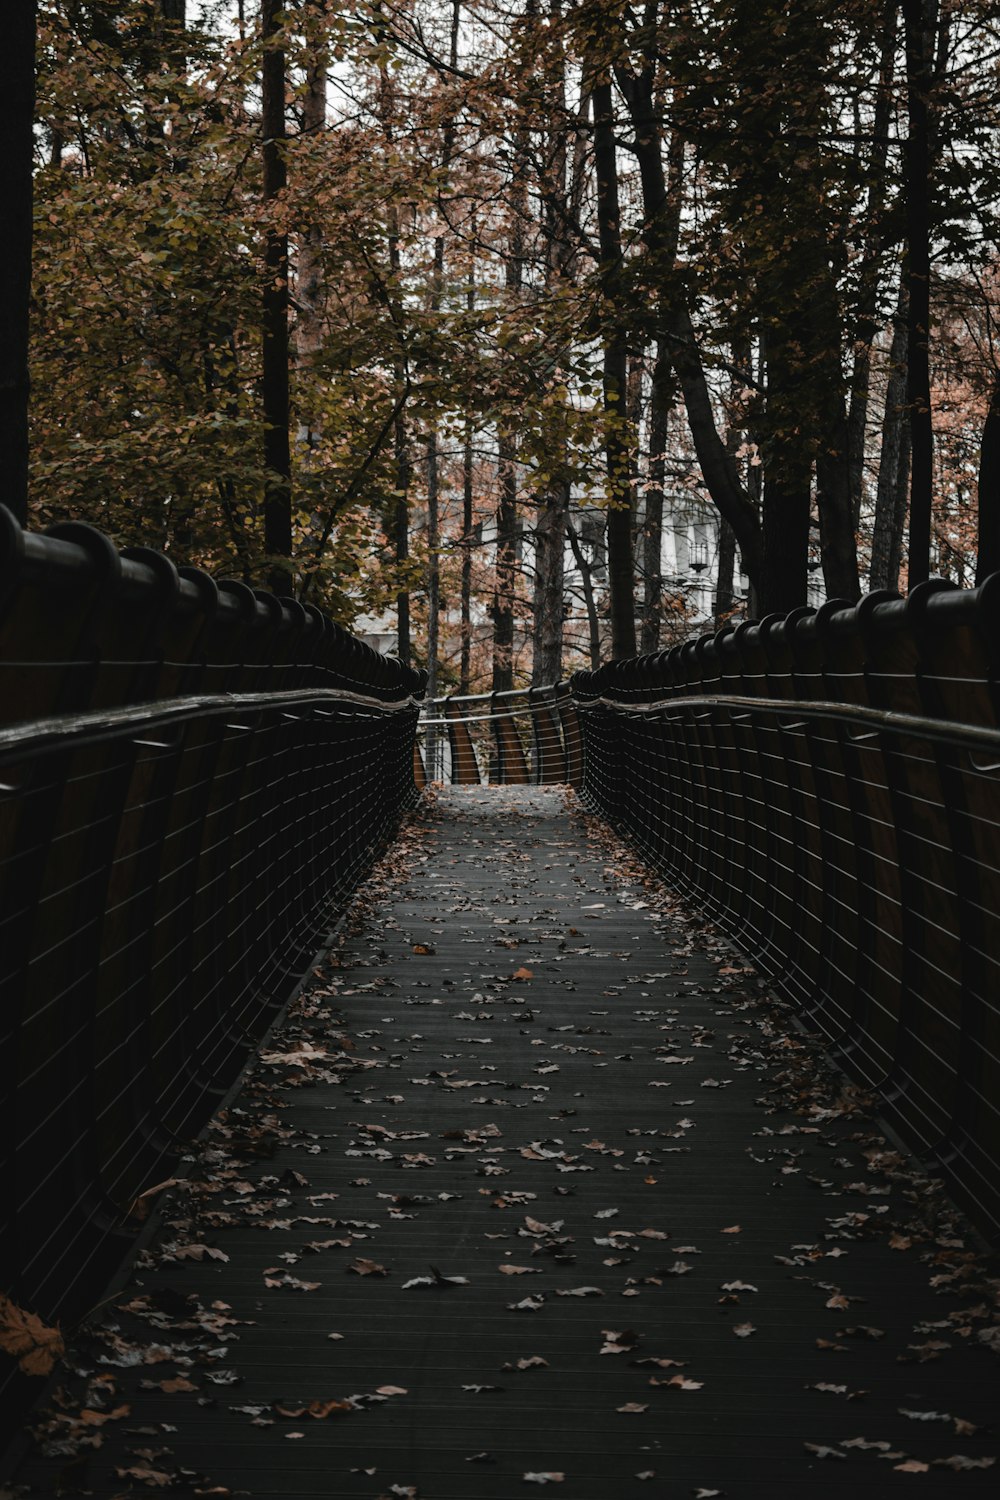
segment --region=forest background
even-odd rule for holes
[[[795,610],[816,593],[853,602],[865,590],[913,586],[934,571],[966,584],[1000,567],[1000,16],[993,0],[431,0],[40,0],[16,0],[0,62],[0,196],[8,208],[0,283],[0,468],[12,510],[36,527],[72,517],[217,572],[321,604],[347,625],[389,623],[398,655],[431,671],[430,692],[553,682],[575,666],[662,648],[735,614]],[[712,601],[700,619],[688,581],[664,572],[666,532],[710,515]]]

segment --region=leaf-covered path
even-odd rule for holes
[[[547,1487],[564,1500],[648,1497],[952,1496],[994,1493],[999,1352],[991,1286],[968,1233],[875,1127],[860,1098],[829,1071],[742,961],[678,909],[556,789],[446,791],[425,807],[358,903],[348,933],[266,1047],[237,1100],[209,1132],[188,1181],[175,1190],[127,1288],[80,1339],[42,1435],[54,1455],[27,1459],[17,1479],[38,1493],[227,1495],[503,1500]]]

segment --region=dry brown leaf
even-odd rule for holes
[[[384,1385],[376,1388],[376,1394],[387,1396],[395,1396],[408,1394],[408,1389],[394,1385]]]
[[[348,1265],[347,1270],[361,1276],[373,1275],[378,1276],[386,1276],[387,1268],[371,1259],[360,1257]]]
[[[638,1414],[648,1411],[648,1404],[629,1402],[616,1408],[617,1412],[621,1413]]]
[[[506,1263],[498,1266],[498,1271],[502,1274],[510,1276],[524,1274],[539,1274],[541,1268],[523,1266]]]
[[[43,1377],[50,1374],[56,1362],[64,1352],[64,1343],[57,1327],[50,1327],[35,1315],[21,1308],[0,1292],[0,1349],[18,1360],[19,1367],[25,1375]]]
[[[126,1468],[116,1468],[115,1473],[118,1478],[129,1479],[134,1479],[150,1487],[164,1488],[170,1486],[173,1482],[172,1476],[162,1471],[155,1470],[145,1466],[138,1465]]]
[[[202,1244],[185,1244],[174,1246],[162,1258],[167,1261],[191,1259],[200,1262],[207,1258],[228,1263],[229,1257],[220,1249]]]
[[[75,1420],[87,1426],[102,1426],[109,1421],[119,1420],[131,1413],[131,1407],[127,1404],[123,1404],[109,1412],[103,1412],[88,1408],[84,1408],[76,1415]]]
[[[517,981],[526,981],[531,980],[534,976],[533,971],[521,965],[512,975],[512,980]]]
[[[551,1471],[539,1471],[537,1472],[527,1472],[522,1475],[522,1481],[527,1482],[541,1484],[565,1482],[565,1472]]]
[[[327,1400],[315,1400],[308,1403],[305,1414],[314,1419],[321,1420],[336,1412],[349,1412],[354,1410],[352,1402],[348,1400],[333,1399]]]
[[[896,1471],[908,1473],[928,1473],[930,1467],[927,1463],[914,1459],[908,1459],[893,1466]]]
[[[199,1388],[185,1377],[179,1375],[160,1382],[150,1382],[149,1385],[168,1394],[194,1391]]]

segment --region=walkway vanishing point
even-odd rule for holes
[[[146,1494],[510,1500],[545,1486],[563,1500],[919,1495],[940,1499],[997,1492],[998,1352],[982,1337],[994,1292],[974,1236],[879,1127],[860,1093],[831,1068],[747,964],[623,855],[565,789],[516,787],[440,791],[426,799],[351,909],[345,929],[205,1135],[187,1176],[159,1196],[132,1274],[80,1333],[39,1421],[41,1449],[25,1457],[7,1494]]]

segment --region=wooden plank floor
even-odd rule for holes
[[[402,882],[377,877],[336,960],[328,960],[208,1141],[125,1288],[75,1347],[61,1398],[41,1427],[51,1456],[29,1455],[15,1478],[30,1493],[225,1495],[506,1500],[544,1488],[565,1500],[653,1497],[959,1496],[997,1492],[998,1355],[979,1334],[993,1323],[992,1291],[968,1233],[934,1199],[841,1084],[813,1072],[813,1049],[793,1034],[748,967],[625,870],[561,789],[454,789],[424,808],[404,843]]]

